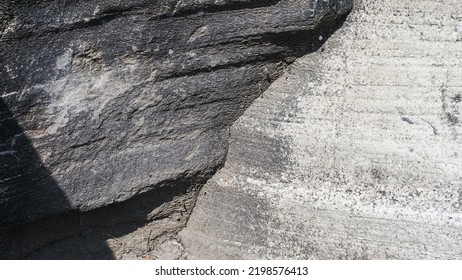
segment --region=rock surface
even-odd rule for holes
[[[307,259],[462,259],[462,253],[462,41],[462,7],[459,0],[414,1],[410,0],[364,0],[355,2],[355,8],[341,29],[334,34],[321,49],[300,59],[257,100],[232,127],[229,152],[225,166],[203,188],[186,228],[179,235],[188,258]]]
[[[287,63],[318,45],[318,36],[327,32],[339,18],[345,15],[352,6],[349,0],[324,1],[310,0],[278,0],[171,1],[167,0],[93,1],[72,1],[42,0],[38,1],[3,1],[0,5],[0,130],[0,226],[7,227],[72,210],[85,211],[124,201],[139,194],[178,180],[201,181],[211,176],[224,161],[228,145],[228,128],[263,90],[280,74]]]
[[[172,1],[168,0],[90,1],[26,0],[22,1],[0,1],[0,258],[80,259],[109,258],[171,258],[182,253],[181,244],[174,240],[175,235],[185,224],[196,198],[198,189],[224,162],[228,147],[229,127],[244,111],[282,72],[285,66],[296,58],[319,47],[336,23],[344,18],[351,8],[351,0],[320,1],[316,0],[276,0]]]

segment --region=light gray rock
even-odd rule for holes
[[[203,188],[187,226],[180,234],[188,258],[303,259],[460,259],[462,255],[462,124],[461,119],[462,69],[461,1],[379,1],[365,0],[355,2],[355,8],[341,29],[334,34],[321,49],[300,59],[258,99],[249,108],[232,127],[229,152],[225,166]]]

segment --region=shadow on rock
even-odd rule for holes
[[[180,213],[174,220],[178,229],[185,224],[195,198],[195,192],[189,191],[202,184],[210,174],[183,176],[174,180],[162,182],[155,190],[141,194],[127,201],[87,212],[69,211],[69,203],[58,185],[42,162],[31,142],[15,119],[5,102],[0,97],[0,255],[0,259],[114,259],[115,257],[107,244],[107,240],[123,236],[154,220],[169,217],[175,212]],[[51,212],[64,214],[44,218],[40,218]]]
[[[17,230],[24,223],[41,217],[44,213],[61,212],[69,208],[69,203],[58,185],[40,159],[31,142],[15,119],[5,102],[0,97],[0,223],[0,258],[17,258],[28,248],[48,237],[48,235],[29,240],[28,235],[33,235],[37,232],[26,233]],[[59,225],[54,225],[48,229],[51,233],[59,229]]]
[[[155,238],[163,234],[176,234],[185,224],[194,203],[196,193],[191,187],[198,183],[184,178],[170,182],[165,182],[159,189],[141,194],[125,202],[86,212],[73,212],[58,216],[45,218],[32,223],[15,227],[4,232],[0,254],[0,258],[27,259],[115,259],[116,257],[107,245],[109,239],[115,240],[151,223],[165,219],[171,219],[174,225],[151,237]]]

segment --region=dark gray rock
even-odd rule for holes
[[[351,7],[350,0],[310,1],[241,0],[205,1],[134,0],[124,1],[97,0],[93,1],[22,0],[1,2],[0,11],[0,226],[7,227],[72,210],[85,211],[123,201],[177,179],[193,181],[208,178],[225,160],[228,144],[228,128],[274,79],[279,76],[287,63],[321,44],[320,36],[328,31]]]

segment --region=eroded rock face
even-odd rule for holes
[[[353,11],[342,26],[318,51],[300,58],[289,67],[288,71],[255,101],[231,128],[230,146],[225,167],[212,177],[203,188],[187,226],[180,234],[189,258],[230,259],[460,259],[462,255],[462,101],[462,22],[460,1],[431,1],[425,2],[385,0],[357,0]]]
[[[334,23],[349,11],[351,4],[349,0],[321,1],[226,0],[222,1],[151,1],[141,0],[119,1],[44,1],[3,1],[0,7],[0,94],[0,226],[5,227],[72,210],[84,211],[123,201],[181,178],[190,182],[201,181],[209,177],[224,161],[228,144],[228,128],[250,104],[281,72],[286,63],[323,43],[318,38],[332,27]]]

